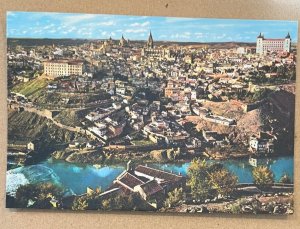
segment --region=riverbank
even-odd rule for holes
[[[239,160],[243,159],[256,158],[259,160],[267,158],[271,159],[276,157],[293,156],[292,153],[285,154],[279,153],[257,154],[249,152],[246,148],[241,148],[235,149],[229,148],[225,148],[195,149],[191,150],[186,148],[176,147],[170,148],[160,149],[149,151],[134,151],[130,150],[126,151],[118,151],[120,150],[111,151],[100,149],[86,149],[88,148],[81,149],[67,148],[63,150],[58,150],[52,153],[51,157],[57,160],[64,160],[69,163],[92,164],[111,165],[123,163],[130,160],[136,163],[184,163],[190,161],[195,158],[220,161],[225,160]]]
[[[123,171],[125,170],[127,161],[123,161],[120,163],[111,165],[107,164],[89,164],[71,163],[61,160],[56,160],[51,158],[37,164],[25,166],[10,170],[7,173],[7,192],[13,192],[21,185],[29,183],[49,182],[58,184],[65,188],[69,193],[73,193],[78,195],[86,193],[86,188],[90,187],[95,189],[100,186],[104,190],[108,188],[116,177]],[[253,168],[249,163],[247,159],[242,159],[238,160],[207,160],[208,163],[220,163],[231,172],[237,176],[239,183],[253,183],[252,172]],[[294,160],[292,156],[285,157],[279,157],[271,159],[263,159],[263,163],[270,168],[274,175],[275,182],[278,182],[283,175],[286,174],[293,180]],[[190,163],[189,161],[180,161],[182,162],[164,163],[146,163],[151,167],[177,174],[181,174],[186,177]]]

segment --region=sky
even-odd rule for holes
[[[89,14],[59,13],[37,12],[13,12],[11,11],[7,13],[7,38],[61,38],[84,39],[106,39],[111,36],[114,39],[120,39],[123,34],[126,39],[135,40],[147,40],[150,29],[154,40],[165,41],[198,42],[227,42],[231,41],[240,42],[255,42],[257,37],[260,32],[264,34],[266,38],[284,38],[289,31],[293,42],[297,41],[297,21],[256,20],[219,19],[201,18],[185,18],[169,17],[137,16]]]

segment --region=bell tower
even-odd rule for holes
[[[147,48],[149,48],[153,49],[154,48],[154,44],[152,35],[151,30],[150,32],[147,43]]]
[[[263,44],[264,36],[262,34],[261,32],[257,38],[256,47],[256,53],[261,54],[263,54]]]

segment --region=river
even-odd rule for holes
[[[98,166],[73,164],[57,160],[49,159],[34,165],[26,166],[17,168],[7,171],[7,175],[6,190],[9,195],[14,195],[17,188],[21,185],[30,183],[49,182],[60,185],[65,188],[67,194],[82,194],[86,192],[86,188],[89,187],[95,188],[100,186],[104,190],[110,186],[112,182],[125,168],[125,164],[105,166]],[[263,161],[274,172],[275,181],[278,181],[282,175],[287,174],[293,179],[294,161],[292,156],[287,156],[268,159],[263,159]],[[241,159],[239,160],[235,160],[217,161],[224,165],[229,170],[237,176],[240,183],[248,183],[253,182],[251,172],[254,167],[250,166],[247,159]],[[166,164],[152,163],[147,165],[152,167],[175,173],[181,173],[182,175],[186,175],[190,162],[184,163],[170,163]],[[207,161],[210,163],[217,162],[215,161]]]

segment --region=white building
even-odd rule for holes
[[[71,60],[73,61],[63,60],[52,60],[50,61],[45,61],[44,64],[44,72],[46,75],[55,77],[62,76],[78,75],[82,75],[83,71],[83,63],[79,61]]]
[[[256,53],[261,54],[267,53],[268,51],[283,52],[290,52],[291,50],[291,38],[289,32],[286,37],[282,39],[267,39],[260,33],[258,37],[257,36],[256,49]]]

